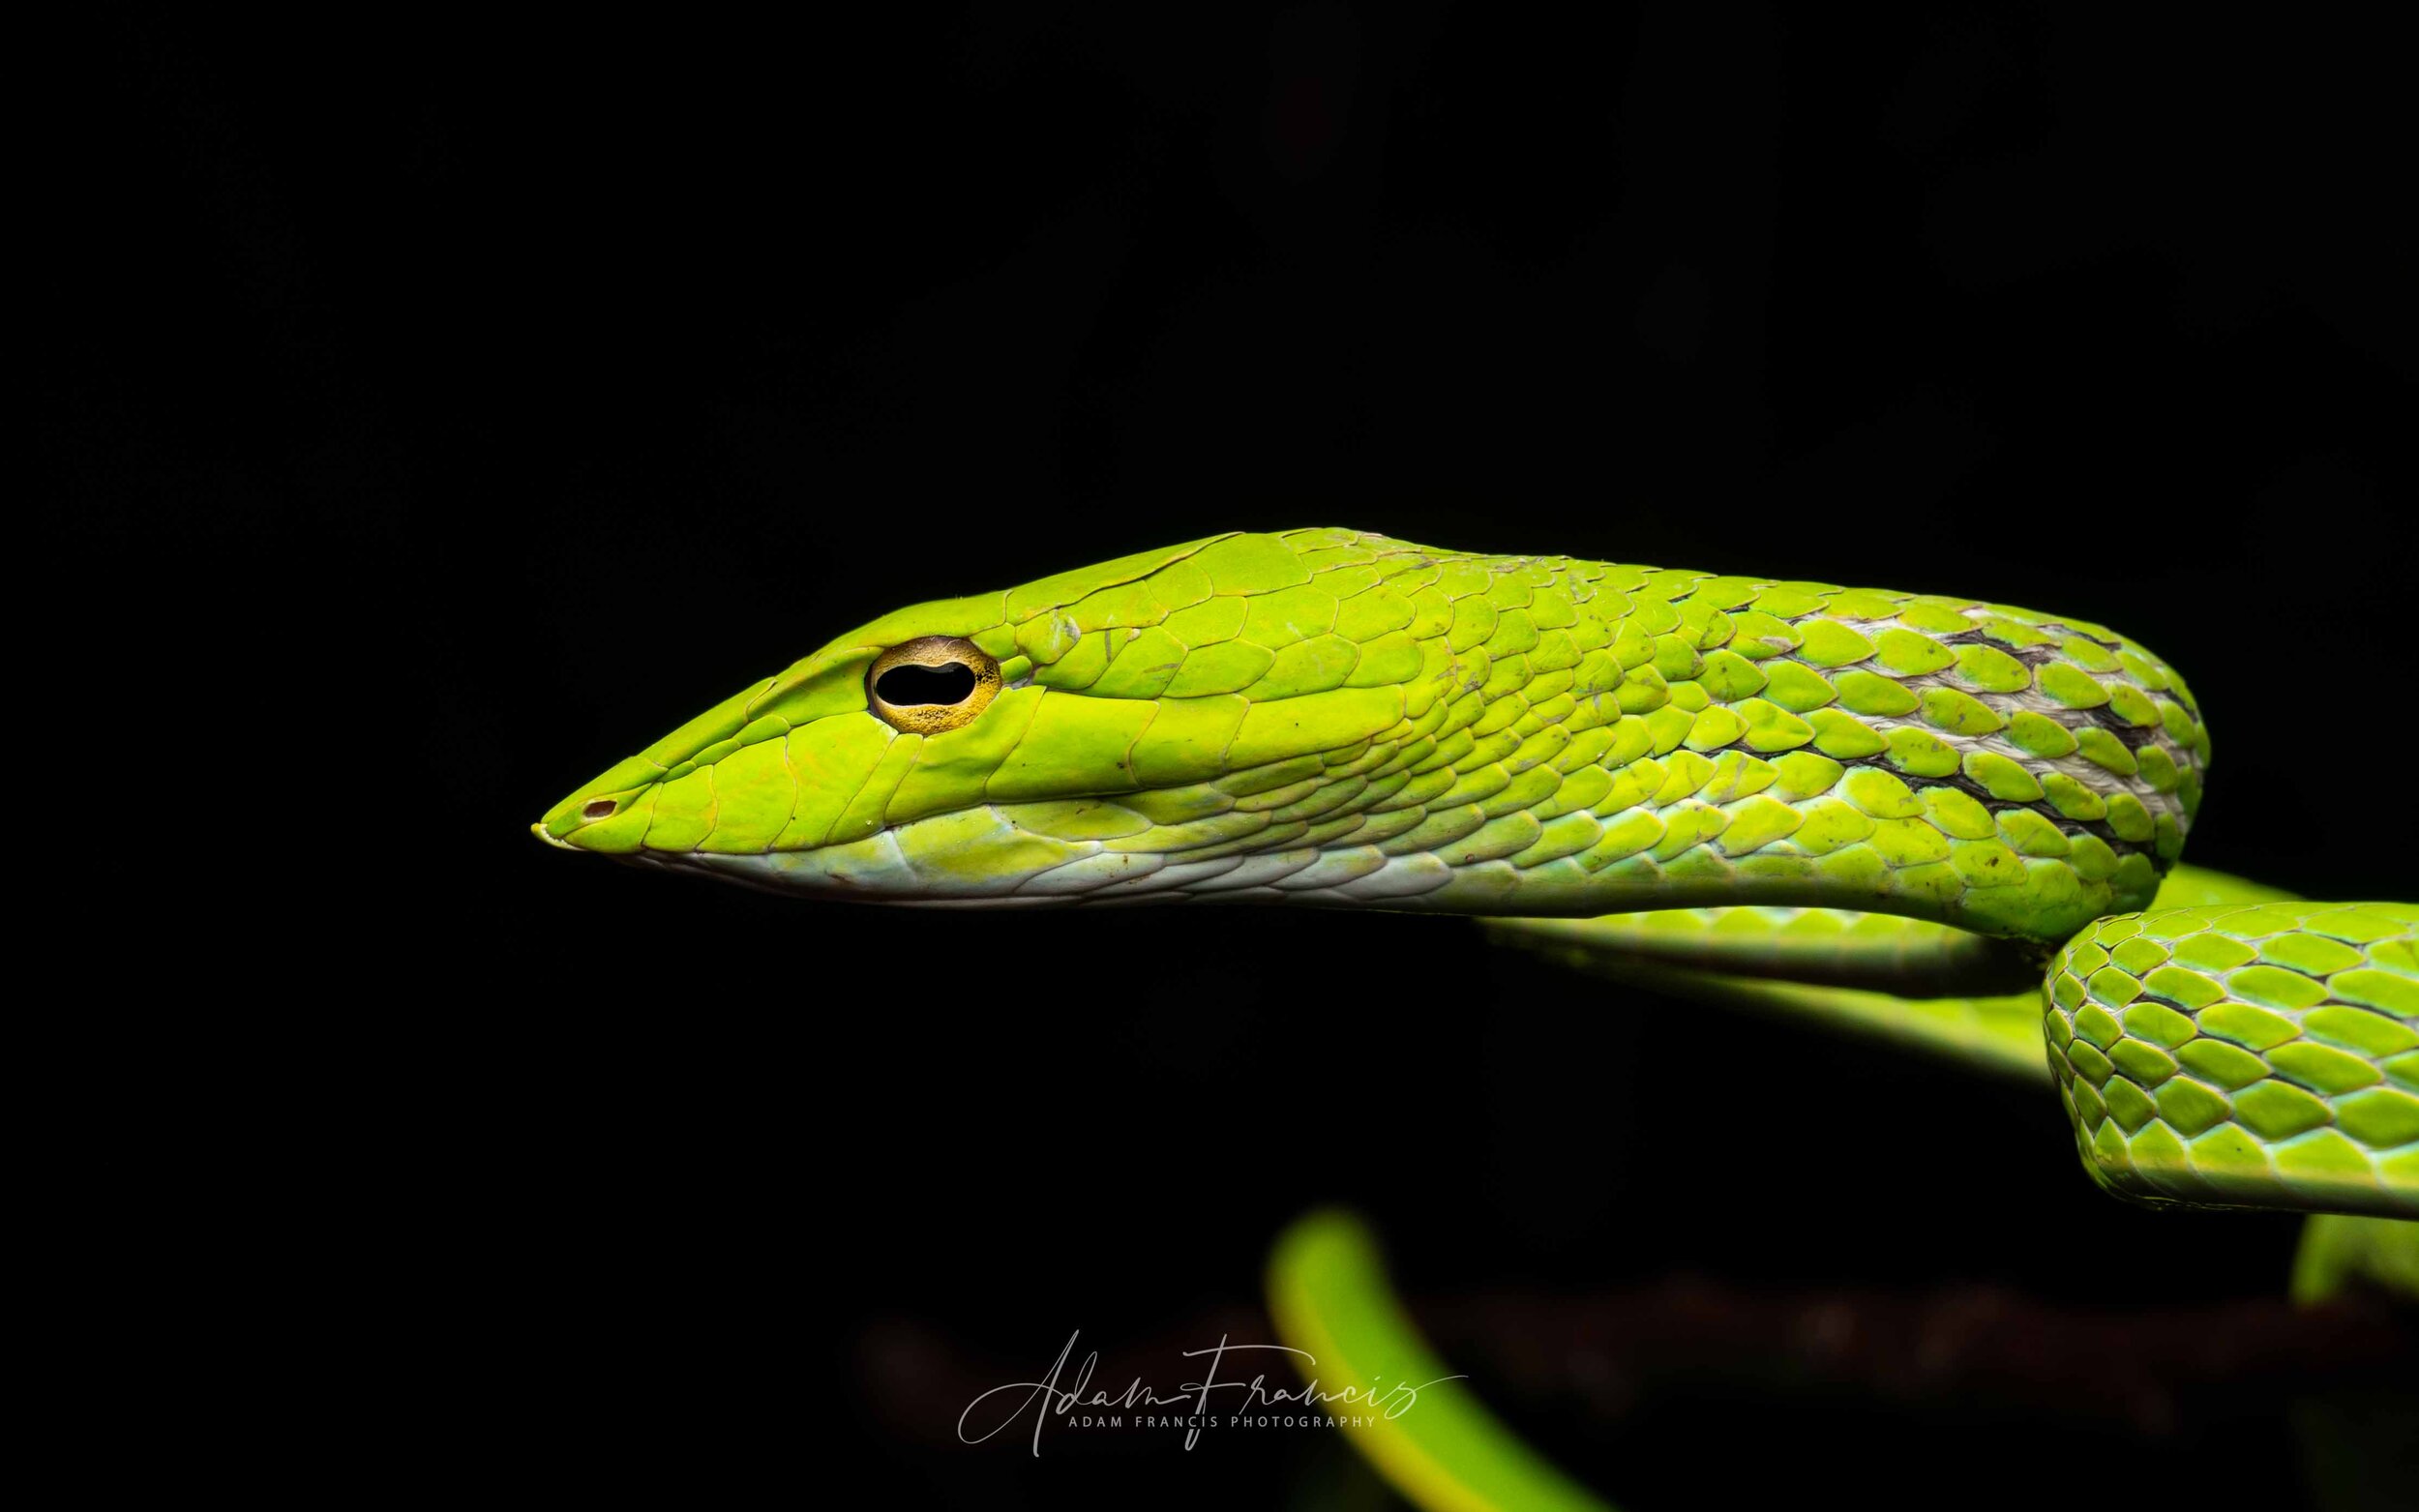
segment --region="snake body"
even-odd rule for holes
[[[2210,739],[2184,679],[2147,649],[2095,623],[1958,598],[1575,560],[1442,551],[1346,529],[1226,534],[989,593],[915,606],[858,628],[710,710],[570,795],[534,827],[551,844],[819,897],[968,906],[1228,902],[1441,911],[1521,921],[1573,950],[1716,978],[1798,982],[1806,993],[2007,993],[2027,982],[2036,1040],[2074,1118],[2084,1165],[2111,1191],[2135,1200],[2419,1217],[2419,909],[2232,898],[2151,911],[2198,811]],[[1627,920],[1671,908],[1696,911],[1660,932]]]

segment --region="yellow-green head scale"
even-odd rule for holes
[[[2190,693],[2157,657],[2097,625],[1956,598],[1541,557],[1469,555],[1337,528],[1217,536],[982,595],[910,608],[853,631],[690,723],[568,797],[537,828],[556,844],[800,892],[863,900],[980,904],[1218,899],[1550,916],[1717,903],[1795,904],[1892,911],[2046,943],[2150,900],[2196,808],[2208,743]]]

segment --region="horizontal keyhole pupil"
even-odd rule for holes
[[[896,667],[882,673],[876,683],[876,693],[887,703],[901,707],[923,704],[953,705],[964,701],[974,690],[978,678],[970,667],[954,662],[936,667],[912,664]]]

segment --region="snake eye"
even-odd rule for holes
[[[867,673],[868,711],[902,732],[931,735],[962,727],[982,712],[1001,688],[999,663],[968,639],[950,637],[923,637],[889,649],[875,661]]]

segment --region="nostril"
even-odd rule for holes
[[[615,813],[616,801],[609,798],[594,800],[585,805],[582,811],[583,817],[590,819],[597,819],[609,816]]]

